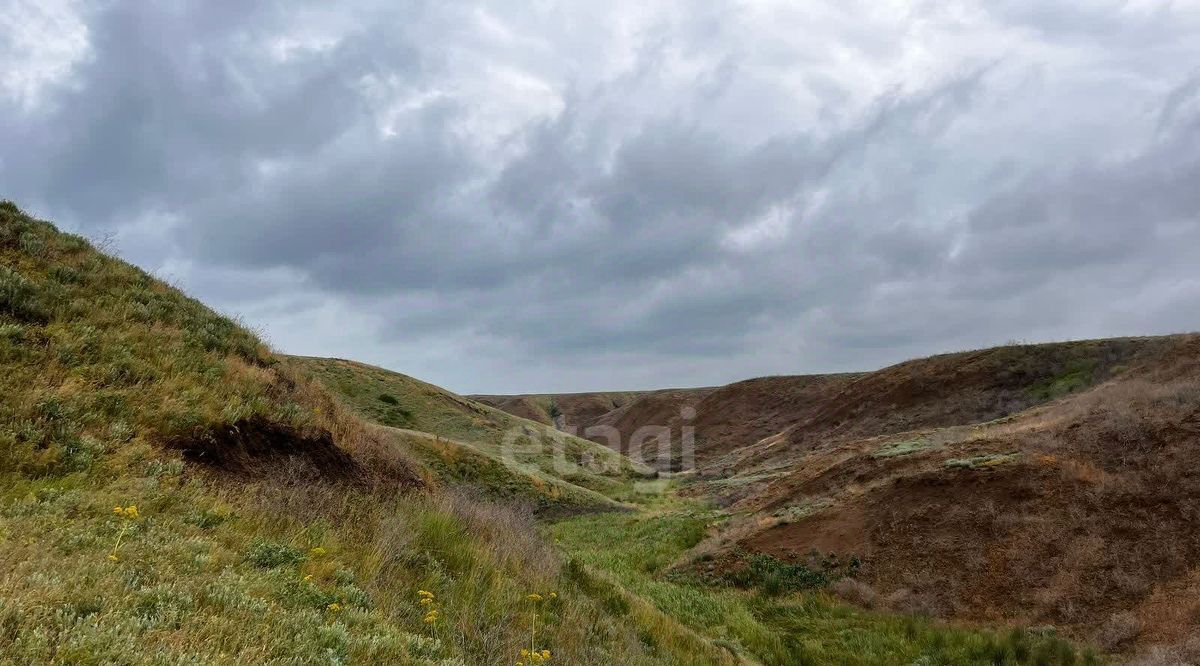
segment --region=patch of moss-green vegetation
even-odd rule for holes
[[[1059,374],[1029,387],[1026,391],[1030,398],[1040,402],[1053,400],[1090,386],[1095,383],[1099,363],[1092,359],[1079,359],[1068,364],[1065,370]]]
[[[881,447],[871,455],[875,458],[889,458],[907,455],[927,450],[937,446],[928,438],[923,437],[914,439],[890,443]]]
[[[978,470],[990,468],[1013,462],[1019,459],[1022,455],[1018,452],[1012,452],[1008,453],[995,453],[985,454],[968,458],[962,458],[946,460],[943,465],[950,468]]]

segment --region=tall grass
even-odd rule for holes
[[[33,663],[512,663],[529,639],[529,616],[523,601],[529,593],[557,593],[539,620],[538,639],[563,664],[608,664],[705,663],[704,654],[679,653],[687,644],[647,645],[637,619],[615,615],[567,573],[557,555],[540,539],[528,518],[497,504],[482,504],[464,496],[414,494],[391,498],[341,485],[287,486],[273,480],[247,485],[199,480],[184,466],[148,457],[137,473],[103,485],[79,477],[28,479],[9,485],[0,497],[0,558],[11,564],[0,576],[0,662]],[[137,504],[140,517],[124,534],[118,562],[107,557],[124,522],[111,507]],[[437,627],[424,625],[417,594],[422,588],[436,593],[442,617]]]

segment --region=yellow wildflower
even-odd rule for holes
[[[433,599],[435,595],[431,592],[424,590],[419,590],[418,593],[419,596]]]
[[[107,560],[114,562],[118,562],[120,558],[114,553],[112,553],[107,556]]]
[[[420,599],[419,603],[422,605],[426,605],[431,604],[433,603],[433,599],[428,597],[424,597]]]
[[[541,601],[544,599],[540,594],[535,593],[527,595],[527,600],[535,602]]]
[[[557,595],[558,596],[556,592],[552,592],[549,594],[549,598],[552,599],[557,599]]]
[[[338,612],[342,610],[342,606],[338,603],[335,602],[328,605],[327,608],[330,612],[334,612],[334,613]]]
[[[312,574],[308,574],[303,577],[304,582],[309,582],[313,579],[313,575]]]
[[[320,557],[325,555],[327,551],[321,546],[317,546],[310,550],[310,554],[316,557]]]

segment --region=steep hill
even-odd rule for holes
[[[1001,418],[1072,393],[1085,390],[1120,373],[1139,360],[1157,358],[1171,342],[1169,337],[1082,341],[1036,345],[1019,345],[941,355],[908,361],[875,372],[842,376],[826,390],[817,389],[789,415],[790,425],[759,440],[743,439],[736,447],[704,459],[703,473],[719,476],[758,471],[782,464],[789,464],[793,456],[837,442],[919,429],[979,423]]]
[[[416,484],[419,480],[402,456],[382,465],[390,454],[387,447],[313,383],[282,366],[276,357],[249,332],[138,269],[94,251],[84,238],[57,232],[51,225],[27,217],[7,201],[0,208],[0,357],[5,369],[0,418],[8,425],[0,451],[0,472],[40,478],[64,477],[89,470],[109,453],[121,454],[157,444],[180,452],[184,459],[248,476],[276,473],[282,460],[293,470],[381,483]]]

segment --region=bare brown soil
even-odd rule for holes
[[[244,419],[233,424],[225,424],[196,431],[168,442],[168,447],[178,449],[186,460],[230,473],[255,477],[268,475],[282,467],[288,467],[290,472],[315,479],[365,480],[365,471],[349,454],[336,446],[329,432],[302,433],[284,425],[261,419]]]

